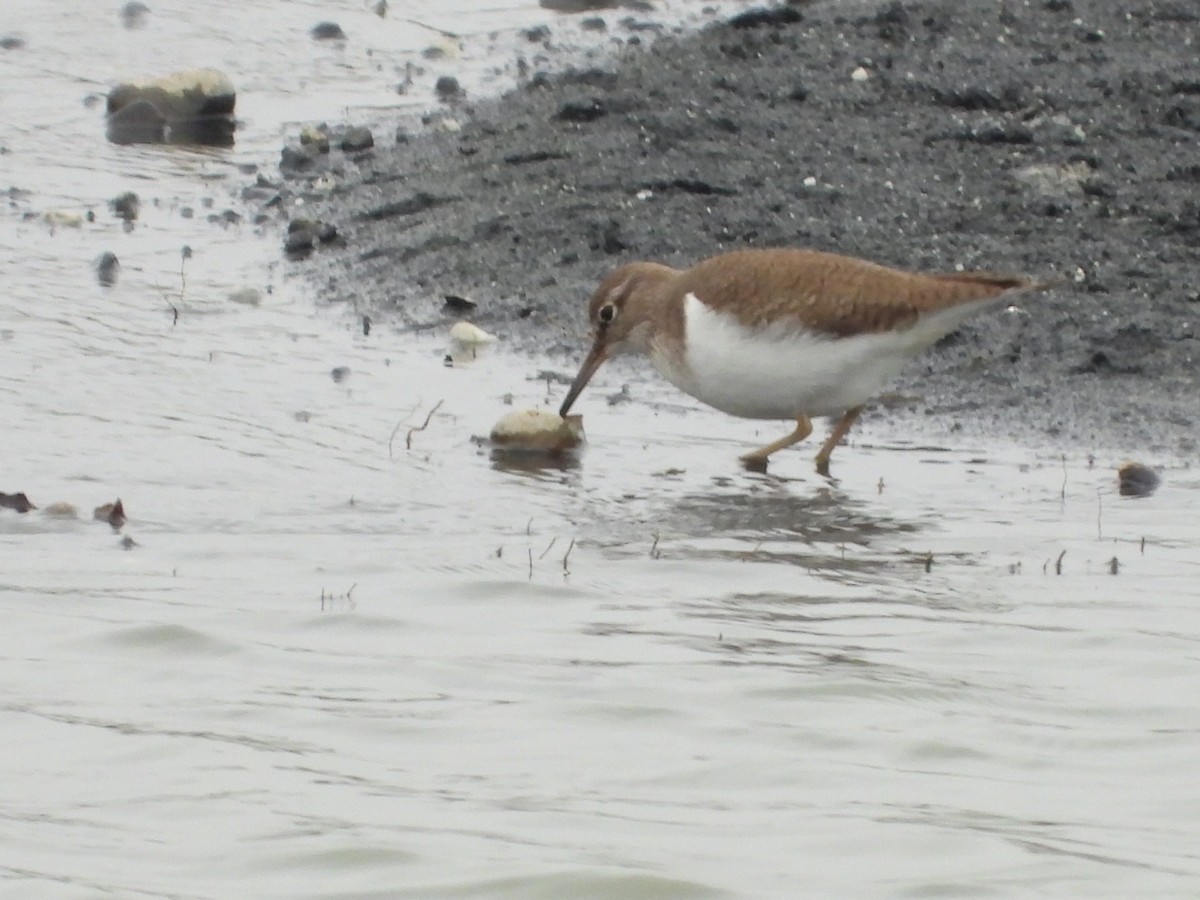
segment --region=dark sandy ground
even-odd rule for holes
[[[917,360],[866,420],[869,428],[894,428],[943,440],[954,432],[1015,438],[1035,446],[1195,456],[1200,427],[1200,6],[1191,0],[911,0],[895,3],[818,0],[712,27],[698,35],[630,46],[607,69],[538,78],[498,101],[456,112],[461,131],[429,132],[345,162],[337,190],[309,208],[339,227],[345,246],[326,246],[302,264],[324,298],[413,328],[443,323],[443,294],[467,295],[480,303],[474,320],[532,356],[534,367],[572,372],[586,345],[585,301],[603,273],[631,259],[652,259],[683,266],[726,249],[786,245],[831,250],[908,268],[1006,270],[1067,278],[1064,288],[1028,301],[1023,310],[983,315]]]

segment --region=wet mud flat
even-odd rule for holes
[[[343,240],[294,265],[314,278],[323,299],[418,328],[442,321],[444,294],[466,295],[478,303],[473,319],[517,347],[571,369],[585,345],[583,302],[606,271],[636,258],[683,266],[728,249],[790,245],[847,253],[906,268],[1010,270],[1065,278],[1064,286],[1017,309],[977,318],[912,364],[866,427],[918,429],[933,438],[994,433],[1044,447],[1072,446],[1188,457],[1196,450],[1200,298],[1200,8],[1174,0],[1129,5],[1115,2],[818,2],[742,14],[695,35],[627,45],[608,68],[531,76],[525,85],[495,102],[449,110],[453,125],[421,130],[397,144],[338,162],[333,190],[310,196],[308,211],[336,224]]]

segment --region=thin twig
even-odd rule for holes
[[[529,580],[532,580],[533,574],[533,564],[532,547],[527,548],[528,556],[528,576]]]
[[[416,412],[416,411],[420,406],[420,402],[407,413],[405,417],[398,421],[389,438],[388,445],[389,455],[389,459],[393,459],[393,441],[400,428],[404,423],[406,418]]]
[[[1062,575],[1062,561],[1067,551],[1063,550],[1056,559],[1055,563],[1055,567],[1056,575]]]
[[[406,450],[411,450],[411,443],[413,434],[424,430],[429,424],[432,417],[440,407],[444,401],[440,399],[428,413],[423,423],[418,427],[411,428],[406,435]]]
[[[412,18],[402,18],[398,21],[403,21],[434,32],[448,38],[455,40],[461,40],[461,36],[452,32],[444,30]]]
[[[557,541],[557,536],[551,539],[548,545],[538,558],[540,560],[544,558]]]
[[[572,550],[575,545],[575,540],[573,537],[562,560],[562,563],[564,574],[569,574],[568,560]]]

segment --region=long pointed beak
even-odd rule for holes
[[[597,339],[584,360],[578,373],[570,387],[559,411],[560,416],[565,417],[578,396],[607,357],[607,351],[606,346],[601,339]]]

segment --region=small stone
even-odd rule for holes
[[[77,519],[79,515],[78,509],[72,504],[65,502],[55,502],[46,507],[42,510],[43,515],[53,518],[70,519]]]
[[[559,121],[578,123],[585,123],[594,121],[607,115],[607,109],[599,100],[593,99],[585,102],[569,102],[562,105],[555,117]]]
[[[345,40],[346,36],[343,30],[336,22],[328,21],[323,21],[312,27],[310,34],[314,40]]]
[[[313,249],[317,240],[318,223],[307,219],[297,219],[289,222],[284,245],[285,253],[291,258],[299,259],[308,256]]]
[[[97,280],[102,287],[111,287],[117,283],[120,266],[118,259],[114,253],[106,251],[97,258],[95,265]]]
[[[490,438],[495,448],[501,451],[523,453],[560,454],[580,446],[584,439],[582,416],[574,415],[564,418],[552,412],[534,409],[526,409],[508,412],[493,427]]]
[[[108,522],[114,530],[120,530],[127,520],[122,501],[118,498],[114,503],[107,503],[95,508],[93,515],[94,519]]]
[[[338,366],[331,370],[331,378],[336,383],[341,383],[347,379],[351,373],[351,369],[346,366]]]
[[[330,142],[327,129],[323,126],[316,126],[308,125],[301,129],[299,137],[300,144],[322,154],[328,153],[330,149]]]
[[[80,228],[82,227],[84,219],[81,214],[69,211],[57,210],[49,210],[43,214],[43,220],[53,227]]]
[[[127,29],[133,30],[143,27],[151,9],[139,0],[130,0],[122,6],[119,14],[123,25]]]
[[[465,94],[457,78],[450,76],[440,76],[435,83],[435,93],[439,99],[444,102],[451,102],[459,99]]]
[[[551,35],[551,31],[549,27],[545,25],[539,25],[522,30],[521,34],[531,43],[541,43],[547,41]]]
[[[619,4],[618,0],[539,0],[539,4],[542,8],[562,13],[575,13],[590,12],[600,10],[616,9]]]
[[[25,40],[17,35],[7,34],[5,35],[0,35],[0,49],[5,50],[16,50],[25,47]]]
[[[115,215],[130,224],[137,219],[140,211],[140,200],[137,194],[132,192],[124,192],[111,200],[109,205]]]
[[[1147,466],[1133,461],[1127,461],[1118,468],[1118,474],[1119,493],[1124,496],[1144,497],[1153,494],[1161,482],[1159,474]]]
[[[347,129],[343,135],[339,145],[343,152],[359,152],[373,147],[375,142],[370,128],[363,126],[354,126]]]
[[[607,30],[607,24],[604,19],[598,16],[583,18],[579,23],[579,26],[582,31],[599,32],[603,32]]]
[[[445,308],[451,312],[460,315],[466,315],[474,312],[477,307],[477,303],[470,299],[462,296],[448,294],[444,296]]]
[[[870,77],[870,72],[865,68],[860,66],[853,70],[851,74],[851,79],[856,82],[866,82]]]
[[[309,169],[315,164],[322,153],[315,144],[296,146],[286,146],[282,149],[279,167],[283,175],[290,175]]]
[[[28,498],[24,492],[8,493],[0,492],[0,508],[9,508],[14,510],[19,513],[24,513],[37,508]]]

